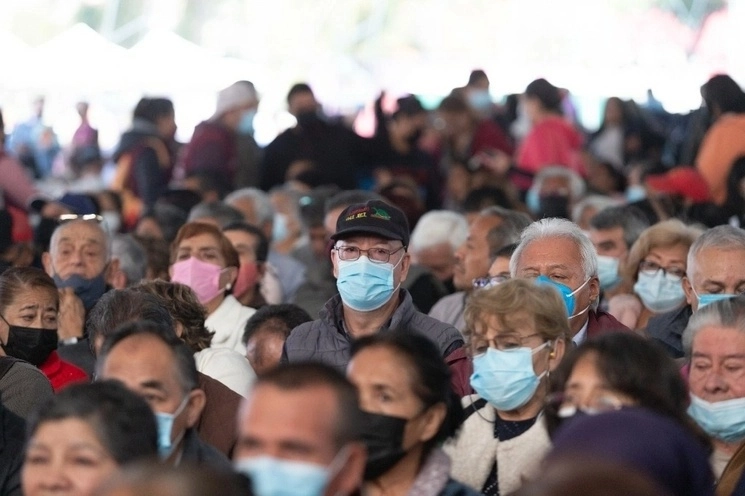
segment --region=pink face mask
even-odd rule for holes
[[[200,303],[205,304],[213,299],[221,293],[224,289],[220,285],[219,279],[224,269],[216,265],[202,261],[194,257],[177,262],[172,265],[172,270],[171,281],[187,285],[196,293]]]
[[[239,298],[256,285],[258,278],[258,270],[257,263],[253,262],[240,265],[238,273],[233,290],[233,295],[237,298]]]

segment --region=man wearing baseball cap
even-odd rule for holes
[[[444,358],[464,345],[461,335],[455,328],[419,312],[413,304],[411,296],[401,285],[406,278],[410,267],[410,257],[407,251],[410,233],[405,215],[397,208],[379,200],[372,200],[362,204],[348,206],[339,216],[336,225],[336,231],[331,237],[334,243],[331,253],[334,275],[337,279],[338,294],[329,300],[319,314],[320,319],[300,325],[294,329],[286,341],[283,357],[284,362],[319,361],[344,371],[349,360],[352,341],[379,332],[403,332],[424,334],[438,345]]]
[[[218,94],[215,113],[209,119],[197,125],[191,140],[186,149],[182,166],[187,177],[195,173],[205,172],[216,173],[232,190],[238,169],[238,141],[242,134],[253,134],[253,121],[259,102],[257,93],[253,84],[248,81],[239,81],[222,90]]]

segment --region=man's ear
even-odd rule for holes
[[[410,255],[407,251],[402,258],[401,265],[401,274],[400,283],[402,283],[406,280],[411,264],[411,259]]]
[[[698,300],[693,290],[691,281],[688,276],[684,276],[682,280],[682,287],[684,291],[686,298],[687,303],[692,307],[694,311],[698,309],[697,308]]]
[[[44,252],[41,258],[43,267],[46,273],[51,277],[54,275],[54,269],[52,263],[52,258],[50,252]]]
[[[203,390],[199,389],[194,389],[189,394],[189,399],[186,407],[187,411],[187,424],[188,428],[194,427],[198,422],[204,409],[206,402],[206,396]]]
[[[362,443],[357,442],[348,444],[341,450],[347,450],[346,460],[342,466],[335,471],[336,475],[332,478],[325,491],[324,496],[336,496],[338,495],[347,496],[358,492],[362,485],[365,466],[367,458],[367,452],[365,447]]]
[[[596,276],[592,276],[588,284],[590,288],[590,298],[589,300],[591,304],[599,299],[600,289],[599,278]]]

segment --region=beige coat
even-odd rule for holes
[[[445,445],[444,450],[452,459],[451,475],[454,479],[467,485],[480,492],[486,481],[494,464],[496,463],[500,494],[506,494],[519,489],[523,482],[538,475],[541,462],[551,447],[543,416],[523,434],[507,441],[501,442],[494,437],[494,425],[496,410],[488,404],[476,412],[471,411],[457,438]],[[476,395],[472,395],[462,399],[464,408],[470,409],[472,403],[480,398]]]

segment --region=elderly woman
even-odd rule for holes
[[[214,332],[208,331],[205,327],[206,312],[191,289],[183,284],[158,280],[145,282],[131,289],[151,294],[159,298],[174,320],[176,334],[193,352],[198,371],[219,381],[242,396],[246,395],[256,375],[246,358],[232,349],[211,347]]]
[[[146,402],[117,382],[104,381],[88,385],[71,386],[46,403],[30,421],[28,432],[29,436],[22,473],[22,484],[25,496],[40,496],[53,493],[74,496],[92,496],[100,484],[117,473],[123,465],[139,459],[157,457],[157,429],[154,415]]]
[[[650,318],[656,315],[678,309],[687,302],[681,281],[686,274],[688,249],[701,232],[697,229],[687,226],[677,219],[670,219],[656,224],[644,230],[630,250],[626,263],[621,269],[621,273],[629,287],[633,286],[633,294],[619,294],[609,299],[609,313],[630,329],[640,330],[645,329]]]
[[[563,357],[570,331],[564,304],[556,290],[549,286],[522,279],[513,279],[491,288],[473,293],[465,310],[467,347],[473,358],[474,372],[471,377],[471,385],[477,394],[463,399],[467,416],[458,439],[444,448],[453,461],[452,474],[454,478],[487,495],[507,494],[517,489],[524,480],[537,475],[542,457],[551,447],[542,412],[548,388],[548,379]]]
[[[450,478],[450,459],[437,447],[444,441],[453,436],[463,418],[463,410],[459,400],[450,386],[450,372],[435,344],[424,336],[396,331],[379,333],[359,340],[353,346],[352,357],[347,369],[348,379],[357,386],[362,413],[360,425],[368,451],[364,485],[361,493],[372,496],[383,495],[402,496],[410,494],[448,495],[458,494],[468,496],[478,494]]]
[[[60,359],[56,351],[58,342],[57,327],[57,319],[59,307],[59,294],[53,279],[40,269],[25,267],[23,268],[12,268],[0,275],[0,355],[5,355],[26,361],[38,367],[50,381],[54,390],[58,391],[68,384],[88,380],[86,373],[77,367]]]
[[[215,331],[211,347],[231,348],[244,356],[245,348],[241,341],[242,331],[255,309],[244,306],[230,294],[236,280],[240,263],[238,255],[232,244],[217,227],[206,223],[189,222],[180,229],[172,245],[170,274],[172,281],[187,285],[195,292],[199,301],[205,308],[208,315],[204,325],[209,329]]]

